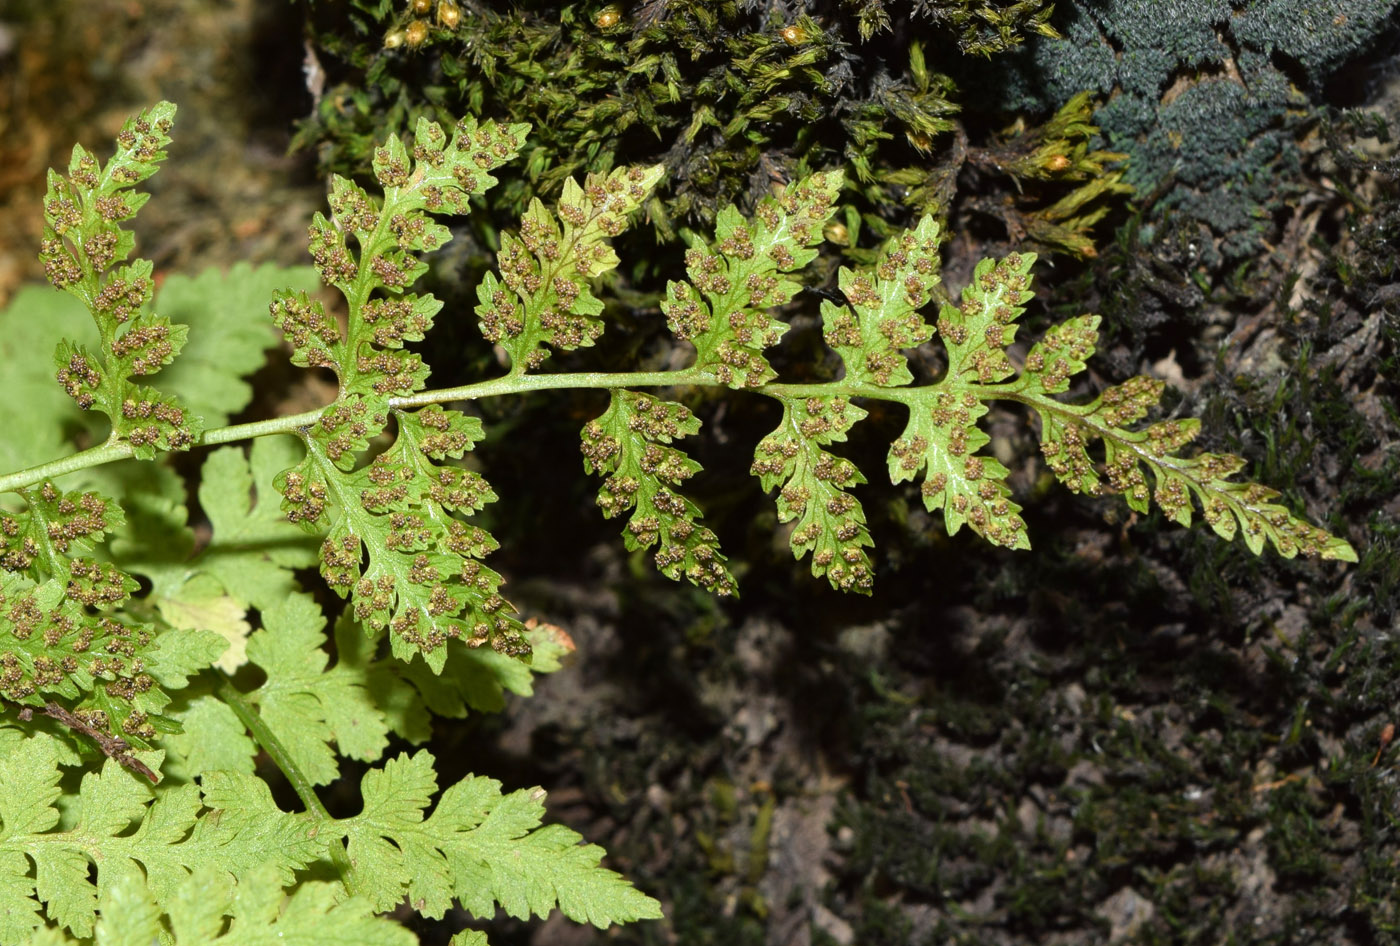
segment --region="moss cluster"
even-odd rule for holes
[[[1128,190],[1104,166],[1117,156],[1089,149],[1088,100],[1080,100],[1047,125],[991,135],[987,123],[963,122],[959,91],[948,73],[954,63],[1000,57],[1031,35],[1055,35],[1045,0],[814,0],[763,5],[733,0],[654,0],[632,3],[531,2],[504,9],[496,4],[362,2],[312,6],[312,28],[318,55],[333,81],[297,140],[318,147],[323,166],[345,174],[364,171],[371,142],[423,115],[437,119],[463,112],[534,126],[524,167],[508,175],[488,205],[502,222],[519,213],[533,196],[555,197],[567,178],[624,164],[665,166],[665,179],[646,209],[655,237],[666,243],[686,229],[709,229],[718,210],[732,202],[749,211],[775,184],[824,169],[845,169],[850,213],[829,235],[835,245],[858,247],[862,228],[881,239],[926,213],[945,220],[958,202],[960,174],[976,183],[965,211],[1004,221],[1010,241],[1081,256],[1094,251],[1087,232],[1103,214],[1103,197]]]

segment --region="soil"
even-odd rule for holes
[[[505,547],[493,560],[523,611],[565,626],[579,646],[575,661],[497,717],[477,717],[436,737],[437,757],[517,786],[544,785],[551,815],[608,848],[610,864],[664,902],[667,919],[604,932],[559,921],[491,924],[492,943],[824,944],[1400,943],[1400,746],[1390,741],[1400,700],[1400,563],[1395,352],[1400,293],[1349,286],[1335,274],[1366,206],[1385,197],[1374,174],[1345,172],[1312,140],[1305,196],[1291,206],[1270,264],[1278,276],[1246,293],[1210,292],[1172,325],[1144,330],[1108,326],[1107,364],[1143,361],[1172,383],[1177,410],[1206,418],[1205,446],[1246,455],[1254,477],[1283,489],[1287,501],[1348,536],[1363,557],[1355,567],[1254,557],[1240,545],[1043,486],[1040,467],[1026,460],[1012,477],[1036,550],[1012,554],[942,530],[897,490],[872,483],[865,496],[882,562],[873,599],[839,597],[789,560],[768,500],[747,482],[745,446],[771,417],[747,406],[705,418],[721,434],[699,452],[698,496],[741,569],[742,600],[720,603],[657,576],[597,518],[583,475],[558,483],[557,458],[576,450],[577,420],[559,411],[537,420],[531,452],[488,442],[483,464],[501,496],[496,527]],[[131,110],[164,96],[180,104],[176,143],[137,225],[140,250],[162,270],[267,260],[304,262],[304,226],[324,198],[309,155],[286,155],[292,122],[308,109],[298,8],[285,4],[19,0],[0,14],[0,300],[35,277],[44,168],[64,164],[70,142],[108,140]],[[1393,44],[1364,64],[1362,104],[1400,123],[1400,63]],[[1008,451],[1033,457],[1033,436],[1023,416],[996,420]],[[468,917],[416,927],[426,943],[443,943]]]

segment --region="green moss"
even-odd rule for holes
[[[946,72],[953,63],[1002,53],[1032,34],[1055,34],[1045,23],[1051,7],[1042,0],[822,0],[777,6],[703,0],[655,0],[643,3],[538,2],[465,8],[453,27],[404,5],[364,0],[343,6],[313,5],[312,35],[332,82],[296,141],[318,149],[323,169],[346,174],[362,173],[373,141],[410,126],[419,115],[440,119],[464,112],[533,126],[526,163],[503,174],[477,235],[485,244],[534,197],[553,198],[566,178],[623,164],[664,165],[666,178],[646,209],[652,232],[619,249],[621,257],[643,260],[632,272],[666,272],[672,257],[658,257],[651,245],[712,226],[717,210],[731,202],[747,210],[776,183],[826,168],[846,171],[848,216],[827,235],[855,257],[872,245],[928,212],[943,220],[952,214],[963,170],[975,171],[979,191],[967,210],[1004,219],[1010,240],[1031,248],[1090,256],[1089,230],[1126,186],[1102,166],[1117,156],[1089,150],[1088,103],[1080,102],[1043,128],[1020,126],[1002,138],[990,137],[984,123],[973,121],[973,142],[959,119],[960,94]]]

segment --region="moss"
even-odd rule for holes
[[[1206,226],[1215,239],[1203,250],[1207,267],[1253,255],[1273,231],[1272,217],[1291,195],[1285,181],[1297,179],[1300,134],[1316,119],[1326,79],[1393,29],[1394,0],[1239,0],[1075,0],[1062,6],[1052,21],[1063,38],[1036,37],[987,78],[1002,88],[999,105],[1014,112],[1046,112],[1087,88],[1106,100],[1094,117],[1111,149],[1129,154],[1129,181],[1143,194],[1171,182],[1151,223],[1175,213]]]
[[[673,244],[686,229],[705,230],[729,202],[747,210],[778,181],[838,166],[846,171],[848,215],[828,236],[854,256],[927,212],[946,220],[954,213],[963,172],[975,176],[977,194],[962,203],[971,214],[1004,219],[1010,241],[1081,256],[1094,252],[1088,231],[1126,187],[1102,166],[1116,156],[1084,147],[1093,131],[1083,102],[1041,127],[1021,124],[1000,138],[976,115],[960,121],[960,94],[947,73],[952,62],[1003,54],[1028,35],[1055,32],[1043,23],[1051,8],[1042,0],[823,0],[777,5],[664,0],[626,5],[579,2],[531,2],[510,9],[470,3],[452,29],[429,16],[419,42],[404,39],[413,13],[404,5],[364,0],[348,5],[313,4],[311,34],[331,83],[297,138],[300,146],[317,147],[324,170],[363,174],[373,140],[403,130],[422,114],[438,120],[464,112],[534,126],[526,163],[503,174],[476,235],[489,246],[533,198],[553,199],[567,177],[624,163],[665,165],[666,179],[647,209],[652,232],[618,249],[622,258],[651,261],[634,265],[633,276],[674,271],[676,254],[657,256],[655,242]]]

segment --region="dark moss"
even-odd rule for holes
[[[1152,219],[1153,227],[1175,214],[1206,226],[1213,238],[1198,248],[1209,268],[1254,254],[1275,231],[1273,217],[1294,192],[1286,182],[1297,180],[1300,135],[1315,121],[1324,98],[1326,80],[1348,62],[1380,44],[1395,30],[1394,0],[1342,0],[1327,4],[1292,0],[1073,0],[1060,6],[1052,21],[1064,38],[1036,37],[987,78],[1002,89],[999,105],[1013,112],[1045,112],[1087,88],[1106,100],[1095,116],[1111,149],[1129,153],[1129,179],[1143,194],[1171,182]]]

